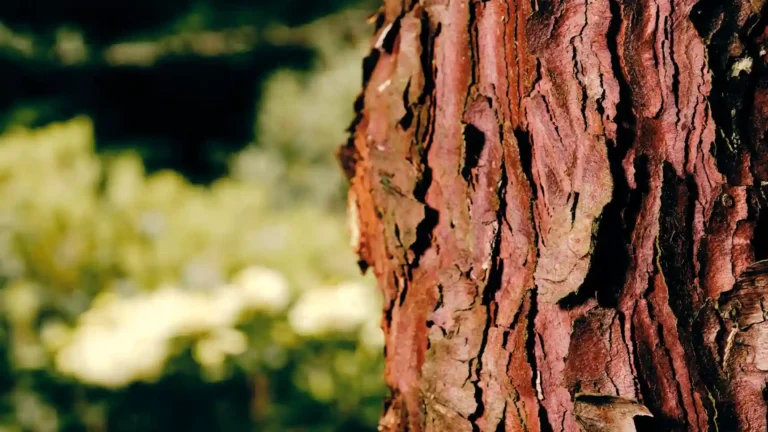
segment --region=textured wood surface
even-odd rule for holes
[[[386,301],[382,324],[386,335],[387,381],[392,391],[379,427],[386,431],[630,431],[636,429],[693,431],[768,430],[765,390],[768,370],[768,278],[763,260],[768,258],[768,217],[764,211],[768,164],[768,73],[765,66],[766,27],[762,0],[386,0],[379,14],[350,140],[339,154],[351,182],[350,203],[358,220],[360,265],[373,268]]]

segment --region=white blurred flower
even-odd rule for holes
[[[243,354],[247,348],[247,338],[242,332],[232,329],[221,329],[214,332],[209,336],[198,341],[195,346],[194,351],[195,358],[201,366],[217,368],[222,365],[227,356]]]
[[[215,328],[230,327],[237,323],[248,308],[242,291],[239,287],[231,284],[227,284],[219,286],[211,291],[209,296],[203,297],[207,299],[207,322],[206,326]]]
[[[157,339],[168,339],[173,337],[189,335],[207,330],[214,316],[214,312],[210,307],[210,297],[204,293],[188,292],[173,286],[165,286],[147,295],[136,296],[127,298],[116,298],[112,302],[106,301],[103,307],[90,310],[83,315],[82,320],[86,325],[97,325],[121,328],[127,327],[136,334]]]
[[[192,352],[195,359],[202,368],[203,375],[210,381],[218,381],[226,377],[226,373],[225,362],[228,356],[233,356],[245,353],[248,348],[248,340],[242,332],[232,329],[218,329],[208,336],[197,341]]]
[[[50,341],[46,345],[57,351],[55,362],[58,370],[87,382],[112,388],[122,387],[136,381],[150,381],[159,377],[171,353],[171,342],[179,338],[202,338],[195,344],[194,355],[199,364],[212,370],[220,368],[226,356],[241,354],[247,349],[246,336],[233,328],[248,311],[278,311],[284,309],[290,300],[290,292],[286,281],[280,273],[267,269],[253,267],[245,270],[237,277],[237,283],[221,285],[209,291],[185,290],[175,286],[165,286],[146,294],[124,297],[112,292],[104,292],[94,299],[91,309],[80,317],[77,328],[69,334],[58,329],[50,329]],[[55,339],[69,339],[57,345]]]
[[[291,326],[299,335],[317,335],[329,332],[352,332],[371,319],[379,316],[380,310],[377,292],[371,287],[360,283],[348,282],[332,288],[322,288],[308,291],[303,294],[291,310],[288,317]]]
[[[270,269],[259,267],[249,267],[241,272],[235,279],[235,283],[243,290],[244,299],[249,308],[260,311],[277,312],[284,310],[290,301],[290,290],[287,282],[284,276],[280,273]]]
[[[140,380],[152,381],[161,375],[168,353],[168,348],[164,340],[137,333],[128,327],[116,328],[97,326],[86,326],[78,329],[71,343],[58,353],[55,364],[61,372],[70,374],[85,382],[111,388],[118,388]]]

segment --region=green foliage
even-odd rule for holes
[[[316,16],[352,3],[347,0],[267,2],[180,0],[169,3],[147,1],[109,3],[79,0],[105,13],[42,0],[39,7],[0,6],[5,22],[0,23],[0,60],[5,64],[0,147],[0,432],[109,431],[374,431],[384,395],[380,301],[372,280],[359,274],[344,220],[345,181],[332,153],[346,138],[370,28],[364,24],[365,11],[350,10],[311,22]],[[208,164],[223,167],[229,162],[229,174],[198,186],[187,180]],[[229,127],[240,123],[249,137],[232,130],[236,147],[227,147]],[[157,163],[171,153],[193,166]],[[310,63],[312,70],[276,69],[282,65]],[[155,171],[158,166],[175,166],[189,176],[168,170]],[[301,62],[277,61],[284,56],[301,56]],[[222,67],[204,68],[204,59]],[[257,105],[256,115],[241,107]],[[366,10],[379,2],[364,2]]]
[[[279,199],[326,207],[343,206],[346,186],[342,172],[334,158],[334,152],[347,138],[347,129],[354,115],[352,103],[360,90],[361,76],[361,60],[368,46],[366,33],[369,29],[364,23],[359,13],[343,13],[314,22],[292,33],[305,35],[317,54],[316,63],[311,73],[281,68],[265,81],[261,106],[256,123],[256,141],[233,160],[233,174],[236,178],[253,183],[268,184],[277,192],[274,196]]]
[[[0,267],[3,325],[2,344],[7,350],[2,405],[7,430],[171,430],[183,425],[189,430],[362,430],[375,424],[382,394],[379,317],[380,307],[372,283],[359,275],[340,214],[302,201],[285,202],[279,207],[274,206],[276,191],[266,182],[222,178],[208,187],[194,186],[170,170],[147,175],[138,156],[123,153],[103,158],[94,153],[91,122],[85,117],[35,130],[17,129],[0,138]],[[191,423],[167,412],[190,402],[200,420]]]

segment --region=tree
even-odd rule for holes
[[[765,194],[768,183],[768,69],[765,65],[767,33],[762,0],[386,0],[378,16],[373,49],[364,64],[365,80],[350,141],[339,153],[351,182],[350,207],[362,267],[371,266],[385,297],[386,377],[392,392],[379,426],[386,431],[545,431],[722,430],[767,430],[768,322],[768,226]]]

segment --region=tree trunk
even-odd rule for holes
[[[768,182],[768,71],[765,45],[768,39],[761,0],[385,0],[370,55],[365,62],[365,89],[357,104],[358,116],[339,155],[351,180],[350,211],[362,267],[372,267],[385,297],[386,377],[392,392],[379,426],[384,431],[597,431],[768,431],[768,261],[768,211],[763,211]]]

